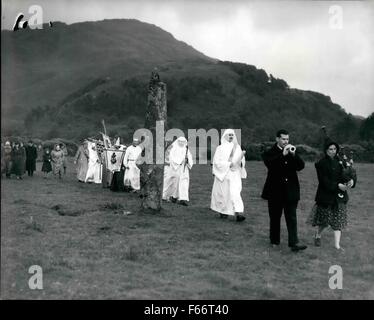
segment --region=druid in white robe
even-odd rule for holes
[[[183,136],[174,141],[171,147],[168,161],[170,165],[166,167],[164,171],[163,198],[165,200],[169,200],[171,197],[180,201],[189,201],[189,170],[191,170],[193,165],[193,161],[191,153],[188,149],[187,145],[187,141]]]
[[[217,148],[213,158],[213,170],[214,180],[211,197],[211,209],[222,214],[234,216],[235,214],[244,213],[244,205],[241,197],[242,183],[241,179],[246,178],[245,161],[245,153],[241,148],[237,141],[235,133],[233,129],[226,129],[221,139],[221,143]],[[229,136],[231,136],[232,141],[230,142]]]
[[[124,177],[124,183],[125,187],[130,187],[134,190],[140,190],[140,170],[137,165],[137,161],[142,152],[142,148],[135,144],[139,141],[135,141],[135,143],[127,148],[125,154],[123,161],[123,165],[124,165],[126,169]]]
[[[88,168],[85,180],[85,182],[91,182],[99,184],[102,180],[102,165],[99,157],[97,152],[96,145],[94,142],[89,141],[87,145],[89,157],[88,164]]]

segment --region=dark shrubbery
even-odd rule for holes
[[[291,89],[284,80],[267,75],[265,71],[246,64],[227,62],[218,62],[213,73],[195,72],[187,72],[180,77],[177,69],[160,78],[167,84],[168,128],[178,128],[185,131],[189,129],[238,128],[242,129],[242,141],[248,149],[247,159],[258,160],[262,142],[274,140],[276,131],[282,127],[289,130],[292,144],[309,146],[321,150],[320,130],[322,124],[331,130],[331,137],[339,143],[362,145],[366,151],[358,151],[362,160],[372,159],[372,151],[370,142],[373,138],[373,115],[364,121],[345,113],[343,109],[331,101],[330,97],[316,92]],[[100,79],[93,81],[64,100],[65,104],[55,108],[47,106],[32,109],[27,115],[25,121],[26,134],[49,139],[57,137],[78,141],[88,136],[98,135],[101,129],[101,120],[105,119],[108,131],[130,140],[134,131],[143,126],[147,102],[148,78],[130,78],[109,86]],[[305,156],[311,159],[316,156],[311,149],[304,148]],[[184,65],[181,70],[186,71],[189,67]],[[13,130],[8,132],[14,136]]]
[[[366,141],[370,141],[374,142],[374,111],[368,118],[364,120],[359,130],[359,132],[360,138]]]

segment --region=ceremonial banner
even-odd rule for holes
[[[104,152],[104,157],[105,161],[106,169],[113,172],[114,171],[120,171],[120,170],[123,160],[125,154],[125,150],[109,149],[105,149]]]

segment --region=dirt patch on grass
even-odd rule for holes
[[[22,199],[17,199],[12,202],[15,204],[23,205],[26,204],[30,204],[30,202],[26,200]]]
[[[100,227],[97,229],[97,233],[99,234],[103,234],[108,233],[113,229],[111,227],[107,226],[102,226],[104,227]]]
[[[26,230],[30,230],[35,231],[42,233],[44,232],[43,229],[42,225],[36,222],[33,218],[34,217],[30,217],[30,220],[26,222],[25,227]]]
[[[121,258],[125,260],[132,261],[136,261],[143,260],[151,256],[152,254],[152,252],[150,248],[134,245],[130,245],[125,249]]]
[[[85,212],[85,210],[83,210],[71,209],[63,205],[58,204],[51,207],[51,209],[57,211],[58,214],[62,216],[80,216],[84,214]]]

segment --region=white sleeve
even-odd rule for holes
[[[188,165],[189,169],[192,169],[193,164],[194,164],[193,162],[192,155],[190,151],[189,150],[187,154],[188,160]]]
[[[123,165],[126,166],[127,166],[129,154],[129,148],[127,148],[125,152],[125,154],[123,160]]]

